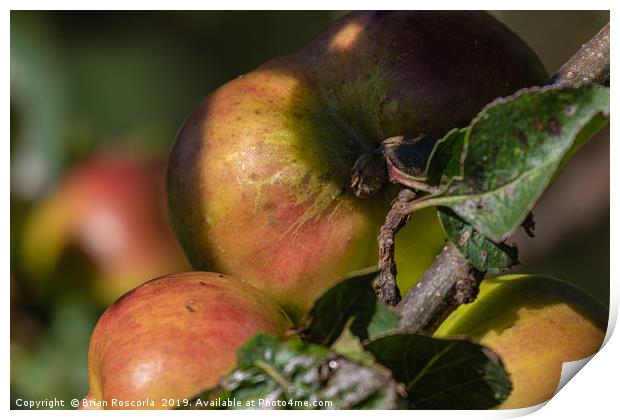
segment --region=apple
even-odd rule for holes
[[[309,308],[314,300],[346,273],[378,263],[376,238],[396,189],[390,185],[366,200],[355,196],[350,186],[352,166],[362,154],[374,151],[384,140],[395,135],[425,136],[427,147],[452,128],[466,126],[484,105],[499,96],[511,94],[519,88],[546,83],[548,76],[532,50],[505,26],[484,12],[383,11],[351,13],[334,23],[297,53],[273,60],[217,89],[196,108],[179,132],[169,160],[167,182],[172,221],[188,259],[195,269],[219,271],[246,279],[279,303],[296,320]],[[405,290],[415,283],[445,243],[433,209],[414,214],[408,226],[399,234],[396,244],[400,290]],[[423,167],[428,147],[418,159]]]
[[[153,401],[154,408],[165,408],[166,400],[187,399],[214,385],[235,366],[237,348],[255,334],[261,332],[282,336],[292,325],[283,310],[250,285],[238,279],[215,273],[199,272],[188,272],[163,277],[147,282],[124,295],[108,308],[99,320],[92,335],[89,349],[88,364],[90,390],[83,408],[92,408],[90,404],[108,404],[104,408],[116,408],[113,401]]]
[[[57,188],[48,195],[27,220],[23,243],[24,264],[35,279],[48,278],[53,271],[62,264],[61,258],[69,249],[78,248],[95,267],[96,277],[95,281],[96,295],[103,304],[109,304],[125,292],[140,284],[144,278],[151,278],[188,268],[188,264],[167,220],[165,198],[165,174],[164,167],[159,160],[135,156],[125,153],[108,151],[99,153],[73,167]]]
[[[472,303],[461,306],[446,319],[434,334],[439,337],[467,336],[495,350],[503,361],[513,383],[512,393],[498,408],[525,408],[548,401],[554,395],[560,380],[563,363],[583,359],[596,353],[602,345],[607,325],[608,311],[600,302],[571,284],[556,279],[530,275],[517,275],[483,280],[478,298]]]

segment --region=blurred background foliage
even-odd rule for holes
[[[276,56],[293,52],[343,12],[13,12],[11,21],[11,399],[79,398],[87,392],[87,351],[90,334],[102,310],[124,292],[150,278],[189,268],[167,224],[163,181],[166,156],[178,128],[195,105],[218,86]],[[607,303],[609,296],[609,131],[605,130],[578,154],[536,208],[537,237],[532,240],[518,233],[522,264],[513,271],[547,274],[575,282]],[[608,11],[550,12],[491,12],[524,38],[536,50],[551,73],[610,19]]]

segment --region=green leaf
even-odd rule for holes
[[[375,356],[376,361],[391,370],[396,380],[405,384],[410,407],[420,409],[486,409],[498,405],[508,397],[512,388],[510,380],[499,357],[490,349],[465,339],[440,339],[422,335],[397,334],[383,337],[367,343],[365,347]]]
[[[438,218],[447,237],[476,268],[481,271],[500,271],[512,267],[518,263],[518,255],[517,248],[509,246],[504,243],[496,244],[485,237],[461,219],[448,208],[444,207],[437,207]],[[453,130],[437,143],[429,159],[425,175],[430,184],[437,185],[443,180],[444,182],[462,178],[464,161],[466,156],[465,145],[467,133],[466,129]]]
[[[396,311],[388,307],[377,299],[374,307],[374,311],[370,317],[358,316],[355,318],[351,326],[352,331],[356,333],[357,336],[363,339],[372,339],[394,331],[398,328],[401,317]],[[368,322],[364,321],[369,318]]]
[[[351,331],[363,340],[371,338],[393,331],[398,327],[400,316],[378,300],[372,286],[374,280],[378,273],[377,268],[373,268],[353,273],[331,288],[319,298],[302,322],[302,335],[306,341],[327,345],[331,345],[339,336],[349,321]]]
[[[573,156],[581,147],[604,127],[609,123],[609,118],[600,114],[594,117],[581,131],[575,140],[569,151],[565,154],[556,171],[555,178]]]
[[[464,161],[462,179],[455,178],[441,197],[434,198],[432,204],[449,207],[458,215],[482,234],[495,242],[500,242],[512,234],[528,214],[542,193],[546,189],[563,159],[571,150],[577,139],[585,141],[579,134],[598,114],[609,115],[609,89],[601,86],[585,86],[585,87],[561,89],[548,88],[524,90],[511,97],[498,100],[486,107],[473,122],[466,137],[466,157]],[[587,135],[592,136],[594,131],[590,129]]]
[[[374,358],[370,352],[366,351],[359,337],[352,333],[349,327],[345,327],[345,328],[336,341],[330,347],[332,351],[356,363],[368,366],[373,366],[375,362]]]
[[[397,384],[385,373],[371,367],[358,364],[336,355],[326,348],[318,345],[303,343],[299,341],[285,341],[263,334],[258,334],[239,349],[237,357],[237,367],[227,376],[223,378],[217,388],[205,392],[192,400],[192,408],[235,409],[270,408],[285,409],[392,409],[401,407],[403,401],[398,392]]]
[[[430,184],[435,185],[439,185],[442,179],[449,180],[456,178],[462,178],[463,172],[463,164],[466,156],[465,151],[466,137],[468,132],[467,129],[453,129],[436,143],[427,163],[425,174],[426,181]]]
[[[518,251],[516,247],[501,243],[497,244],[491,241],[482,235],[470,225],[466,223],[449,209],[444,207],[438,207],[438,214],[440,222],[448,239],[451,241],[476,269],[486,272],[495,272],[507,269],[518,264]]]

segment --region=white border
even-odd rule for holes
[[[58,1],[54,2],[30,0],[16,1],[4,1],[5,12],[2,17],[2,55],[5,59],[2,72],[5,92],[1,112],[5,136],[4,151],[1,155],[2,185],[4,228],[3,240],[0,256],[4,273],[3,294],[5,301],[3,318],[0,322],[4,346],[0,371],[3,378],[1,404],[7,411],[9,407],[9,291],[10,213],[9,208],[10,186],[9,132],[10,86],[10,9],[53,9],[60,10],[83,9],[112,9],[127,10],[156,9],[162,10],[183,9],[196,10],[201,9],[224,10],[240,9],[251,10],[265,9],[270,10],[286,9],[294,10],[409,9],[503,9],[526,10],[571,9],[612,10],[612,20],[615,26],[615,2],[594,0],[582,1],[567,0],[560,2],[524,0],[516,1],[424,1],[402,1],[384,0],[380,2],[363,0],[352,1],[316,0],[311,2],[263,1],[258,2],[233,0],[218,3],[195,0],[179,0],[168,2],[158,0],[144,1],[115,0],[82,2],[78,1]],[[608,336],[606,345],[578,375],[578,379],[570,381],[549,403],[529,417],[533,419],[554,419],[568,417],[610,418],[616,411],[620,348],[617,337]],[[326,412],[282,412],[264,411],[242,412],[203,412],[183,412],[182,417],[204,418],[211,415],[221,418],[235,418],[251,416],[257,419],[307,418],[318,416],[345,418],[375,418],[386,414],[371,411],[359,412],[346,411]],[[388,416],[406,418],[460,419],[505,418],[518,416],[533,412],[527,409],[511,411],[479,411],[389,412]],[[615,165],[611,164],[611,215],[618,214],[618,181],[620,177],[620,146],[615,140],[617,125],[613,118],[611,124],[611,158]],[[10,411],[11,418],[29,418],[41,416],[51,419],[73,416],[110,416],[109,412],[96,412]],[[618,249],[619,223],[611,218],[611,279],[617,279],[619,274]],[[137,413],[119,412],[114,417],[125,418],[129,416],[141,418],[179,417],[179,412],[143,412]],[[611,281],[611,326],[616,324],[619,292],[616,281]],[[614,39],[612,45],[612,70],[617,68],[618,50]],[[615,99],[612,93],[612,108]]]

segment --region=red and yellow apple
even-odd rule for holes
[[[96,277],[95,282],[96,294],[103,304],[109,304],[125,292],[140,284],[145,279],[187,269],[188,265],[167,220],[166,210],[164,166],[156,159],[143,158],[119,152],[106,152],[98,154],[74,167],[55,190],[41,204],[28,219],[25,230],[23,244],[24,264],[35,278],[44,278],[61,263],[61,257],[71,246],[78,249],[95,265]]]
[[[486,279],[482,282],[479,295],[473,303],[461,306],[446,319],[434,334],[439,337],[466,336],[476,340],[496,351],[503,361],[513,383],[513,389],[509,397],[498,408],[522,408],[536,405],[548,401],[554,394],[559,384],[563,363],[583,359],[596,353],[602,345],[607,325],[608,311],[600,302],[571,284],[551,278],[527,275]]]
[[[162,400],[191,398],[198,393],[217,384],[218,380],[235,366],[237,348],[255,334],[261,332],[283,336],[291,324],[284,311],[250,285],[238,279],[214,273],[191,272],[171,275],[147,282],[124,295],[107,309],[98,322],[91,338],[88,361],[90,391],[86,398],[91,401],[82,408],[88,408],[99,403],[103,408],[135,408],[114,406],[114,401],[153,401],[155,408],[162,408]]]
[[[168,171],[168,197],[173,224],[190,263],[197,269],[219,271],[246,279],[282,305],[295,321],[308,308],[318,295],[346,273],[377,263],[377,236],[396,189],[386,187],[368,199],[357,198],[350,188],[352,164],[363,154],[375,150],[385,138],[400,135],[436,140],[450,129],[467,125],[481,108],[496,97],[510,94],[520,88],[546,83],[548,76],[536,56],[513,32],[484,12],[445,12],[354,12],[340,19],[298,52],[269,62],[219,88],[195,109],[180,131],[170,157]],[[445,242],[432,209],[414,214],[411,222],[398,236],[396,244],[400,288],[406,290],[417,281]]]

